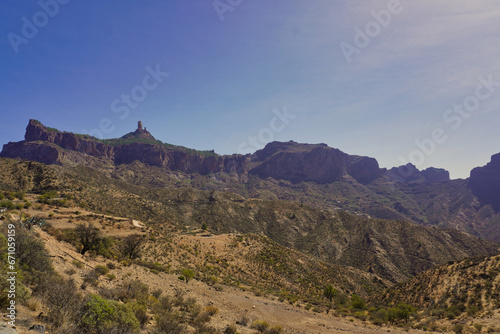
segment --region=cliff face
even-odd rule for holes
[[[367,184],[382,176],[382,172],[376,159],[368,157],[350,156],[349,155],[347,163],[347,173],[359,182],[363,184]]]
[[[336,181],[341,179],[346,172],[346,154],[336,149],[334,149],[322,144],[317,145],[299,144],[292,142],[285,143],[275,142],[269,144],[263,149],[254,153],[260,164],[249,172],[263,178],[271,177],[275,179],[282,179],[294,182],[309,181],[314,181],[320,183],[327,183]]]
[[[395,167],[385,172],[385,176],[396,181],[404,183],[437,183],[450,181],[449,172],[443,169],[435,168],[432,167],[422,171],[419,171],[413,164],[409,163],[403,166]]]
[[[500,153],[491,157],[491,161],[485,166],[476,168],[471,171],[469,182],[469,186],[472,191],[479,199],[482,204],[491,204],[496,211],[500,211],[500,196],[499,198],[500,190]]]
[[[166,146],[156,140],[139,122],[136,130],[116,140],[100,141],[92,137],[64,132],[48,128],[38,121],[30,120],[26,130],[25,141],[6,144],[0,154],[1,157],[18,158],[52,164],[62,164],[70,156],[74,159],[76,152],[102,159],[117,164],[129,164],[136,161],[170,170],[174,170],[190,173],[208,174],[221,172],[243,174],[248,172],[263,178],[285,179],[293,182],[312,181],[319,183],[328,183],[340,180],[349,175],[361,183],[366,184],[381,176],[381,171],[375,159],[366,157],[350,156],[325,144],[308,144],[272,142],[252,155],[240,155],[220,156],[213,153],[207,154],[176,147]]]
[[[114,147],[106,145],[94,140],[81,137],[71,133],[62,132],[55,130],[50,130],[38,121],[31,119],[26,129],[25,138],[25,142],[41,141],[46,142],[53,143],[65,149],[79,152],[97,157],[102,157],[110,159],[114,159]],[[55,161],[52,163],[56,163],[60,161]],[[40,160],[36,159],[34,160],[38,161]]]
[[[172,170],[194,173],[206,174],[220,172],[243,172],[248,158],[244,156],[228,156],[206,155],[178,150],[155,144],[156,140],[146,129],[142,129],[141,123],[137,130],[122,137],[123,140],[131,140],[130,143],[118,145],[109,145],[101,142],[91,137],[62,132],[48,128],[36,120],[30,120],[25,132],[25,141],[5,144],[0,157],[18,158],[50,164],[61,164],[67,156],[67,150],[109,160],[116,164],[128,164],[137,160],[143,163]],[[139,140],[134,143],[133,139]]]

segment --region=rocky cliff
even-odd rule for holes
[[[155,139],[139,121],[137,129],[117,139],[101,140],[85,135],[80,135],[49,128],[38,121],[31,119],[27,127],[24,141],[5,144],[0,157],[18,158],[50,164],[63,164],[68,161],[81,163],[82,159],[75,156],[75,152],[105,160],[117,164],[129,164],[136,161],[170,170],[192,173],[206,174],[223,172],[242,174],[249,173],[264,178],[284,179],[294,182],[311,181],[319,183],[328,183],[351,177],[361,183],[366,184],[382,176],[377,160],[367,157],[351,156],[324,144],[300,144],[292,141],[284,143],[280,142],[269,143],[265,148],[251,155],[231,155],[221,156],[212,152],[202,152],[165,144]]]
[[[386,171],[384,175],[389,178],[396,181],[404,183],[437,183],[450,181],[449,172],[443,169],[435,168],[432,167],[422,171],[418,170],[413,164],[409,163],[406,165],[392,168]]]
[[[478,167],[472,170],[469,181],[469,186],[472,191],[479,199],[482,204],[491,204],[495,211],[500,211],[500,153],[491,157],[491,161],[486,165],[482,167]]]
[[[243,172],[248,157],[239,155],[225,156],[220,156],[212,152],[206,152],[196,151],[170,145],[166,145],[158,141],[139,123],[137,130],[118,139],[104,140],[99,140],[93,137],[66,132],[62,132],[55,129],[45,127],[41,122],[31,119],[26,129],[25,140],[20,142],[5,144],[0,155],[1,157],[18,158],[50,164],[61,164],[69,160],[73,162],[75,155],[70,153],[76,152],[91,156],[108,160],[116,164],[127,164],[136,161],[171,170],[176,170],[188,173],[195,173],[205,174],[221,172]]]

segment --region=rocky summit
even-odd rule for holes
[[[491,161],[485,166],[476,168],[472,170],[469,182],[469,186],[482,203],[487,204],[491,204],[496,211],[500,211],[500,196],[499,198],[500,190],[500,153],[491,157]]]

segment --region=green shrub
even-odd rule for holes
[[[110,270],[107,266],[101,265],[96,265],[94,269],[95,272],[100,276],[100,275],[104,275],[108,274]]]
[[[159,333],[180,334],[185,333],[185,327],[181,324],[177,318],[170,314],[166,313],[162,313],[155,316],[156,322],[156,328],[161,332]]]
[[[453,327],[454,334],[455,333],[459,334],[463,333],[464,327],[462,324],[455,324]]]
[[[268,329],[270,325],[266,321],[258,320],[257,320],[252,323],[251,328],[256,330],[259,332],[263,333]]]
[[[284,333],[283,327],[279,325],[275,325],[265,331],[265,334],[280,334]]]
[[[352,306],[353,308],[361,310],[365,309],[366,304],[363,298],[362,298],[356,294],[354,294],[351,296],[351,300]]]
[[[218,312],[219,314],[219,309],[216,307],[212,305],[210,306],[206,306],[204,310],[211,316],[213,316],[217,314]]]
[[[234,325],[227,325],[227,326],[224,331],[224,334],[236,334],[237,332],[237,327]]]
[[[194,276],[194,274],[192,270],[188,269],[183,269],[182,272],[182,277],[183,275],[187,284]]]
[[[384,309],[380,309],[375,311],[370,314],[370,321],[374,324],[380,326],[384,324],[388,321],[388,315],[386,310]]]
[[[367,319],[367,317],[365,313],[360,311],[358,311],[354,313],[354,317],[359,319],[363,321],[366,321]]]
[[[81,262],[77,260],[73,260],[72,263],[75,266],[80,269],[82,269],[84,267],[84,263]]]
[[[121,304],[115,301],[108,300],[96,295],[91,295],[83,308],[83,312],[81,320],[82,327],[85,328],[85,332],[91,334],[100,334],[118,330],[122,333],[138,333],[140,328],[140,324],[131,308],[125,304]]]

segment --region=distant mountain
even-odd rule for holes
[[[324,144],[302,144],[294,142],[272,142],[253,154],[241,155],[219,155],[212,151],[200,151],[159,142],[140,123],[136,130],[116,139],[101,140],[93,137],[65,132],[50,128],[35,120],[29,120],[24,141],[4,145],[0,157],[5,157],[68,166],[85,166],[107,173],[111,176],[133,184],[150,187],[184,187],[237,193],[245,198],[278,199],[305,203],[313,207],[330,210],[341,210],[368,217],[396,220],[406,220],[422,225],[457,229],[487,239],[500,242],[500,201],[496,195],[500,189],[500,154],[495,156],[487,166],[474,169],[468,180],[450,180],[448,171],[432,167],[422,171],[410,164],[390,169],[380,168],[375,158],[350,155]]]
[[[479,199],[481,203],[490,204],[495,211],[500,211],[500,153],[491,157],[491,161],[485,166],[476,168],[471,171],[469,186],[472,191]]]
[[[211,151],[198,151],[163,143],[157,140],[139,124],[137,130],[117,139],[101,140],[93,137],[66,132],[47,127],[38,121],[31,119],[27,127],[24,141],[5,144],[0,157],[18,158],[50,164],[61,164],[75,162],[82,163],[81,158],[72,153],[76,152],[98,158],[105,159],[117,165],[139,161],[145,164],[163,168],[170,171],[181,171],[187,173],[198,173],[203,175],[217,173],[253,174],[265,178],[285,179],[296,183],[311,181],[322,183],[328,183],[351,177],[363,183],[367,183],[382,175],[376,160],[372,158],[354,156],[350,156],[325,144],[313,145],[292,142],[284,143],[274,142],[252,155],[238,155],[220,156]]]

